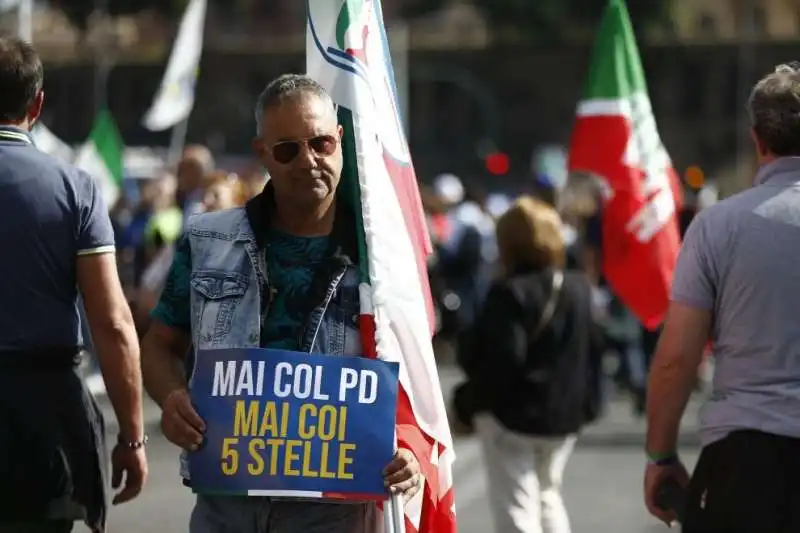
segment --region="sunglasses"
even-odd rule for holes
[[[332,155],[335,151],[339,140],[336,136],[328,135],[323,135],[305,139],[279,142],[272,147],[272,156],[275,161],[281,164],[288,164],[297,157],[301,150],[301,146],[305,145],[316,157],[326,157]]]

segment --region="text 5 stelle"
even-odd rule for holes
[[[347,406],[301,404],[297,411],[297,428],[290,428],[292,404],[286,402],[237,400],[235,406],[233,437],[223,439],[221,458],[222,473],[229,476],[239,473],[241,440],[246,442],[245,462],[248,474],[255,476],[264,474],[327,479],[353,480],[353,474],[347,469],[353,462],[356,444],[346,442]]]

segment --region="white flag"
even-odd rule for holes
[[[152,131],[162,131],[170,128],[189,117],[193,107],[195,98],[194,92],[199,69],[199,64],[202,52],[206,10],[206,0],[191,0],[184,14],[165,74],[153,105],[145,117],[143,123],[146,128]]]
[[[344,131],[342,146],[344,161],[338,195],[347,195],[359,214],[356,234],[362,256],[359,265],[361,271],[359,323],[364,354],[398,363],[400,393],[397,409],[397,445],[412,451],[419,462],[427,486],[404,505],[407,533],[456,533],[452,467],[455,454],[431,340],[433,311],[427,271],[427,260],[430,244],[418,187],[399,107],[394,73],[379,0],[307,0],[306,60],[308,73],[326,89],[339,107],[339,119]]]

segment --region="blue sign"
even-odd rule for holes
[[[220,349],[198,351],[191,391],[193,403],[206,425],[205,441],[201,449],[188,455],[193,492],[356,499],[385,499],[388,494],[383,483],[382,471],[390,462],[394,453],[398,376],[398,364],[368,358],[316,355],[287,351],[256,349]]]

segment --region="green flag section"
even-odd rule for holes
[[[597,180],[603,192],[603,267],[605,276],[616,294],[647,327],[655,328],[661,323],[669,301],[668,294],[679,246],[676,212],[681,202],[680,185],[669,156],[660,138],[648,93],[643,69],[627,9],[624,0],[609,0],[599,30],[582,101],[578,105],[576,123],[571,140],[568,166],[571,171],[590,175]]]
[[[123,156],[124,144],[114,119],[108,110],[101,110],[96,117],[88,139],[78,151],[74,164],[91,175],[97,182],[110,210],[120,197],[123,175]]]
[[[631,22],[623,0],[611,0],[606,9],[592,56],[588,80],[584,95],[584,100],[615,99],[629,97],[638,93],[646,92],[646,83]]]

